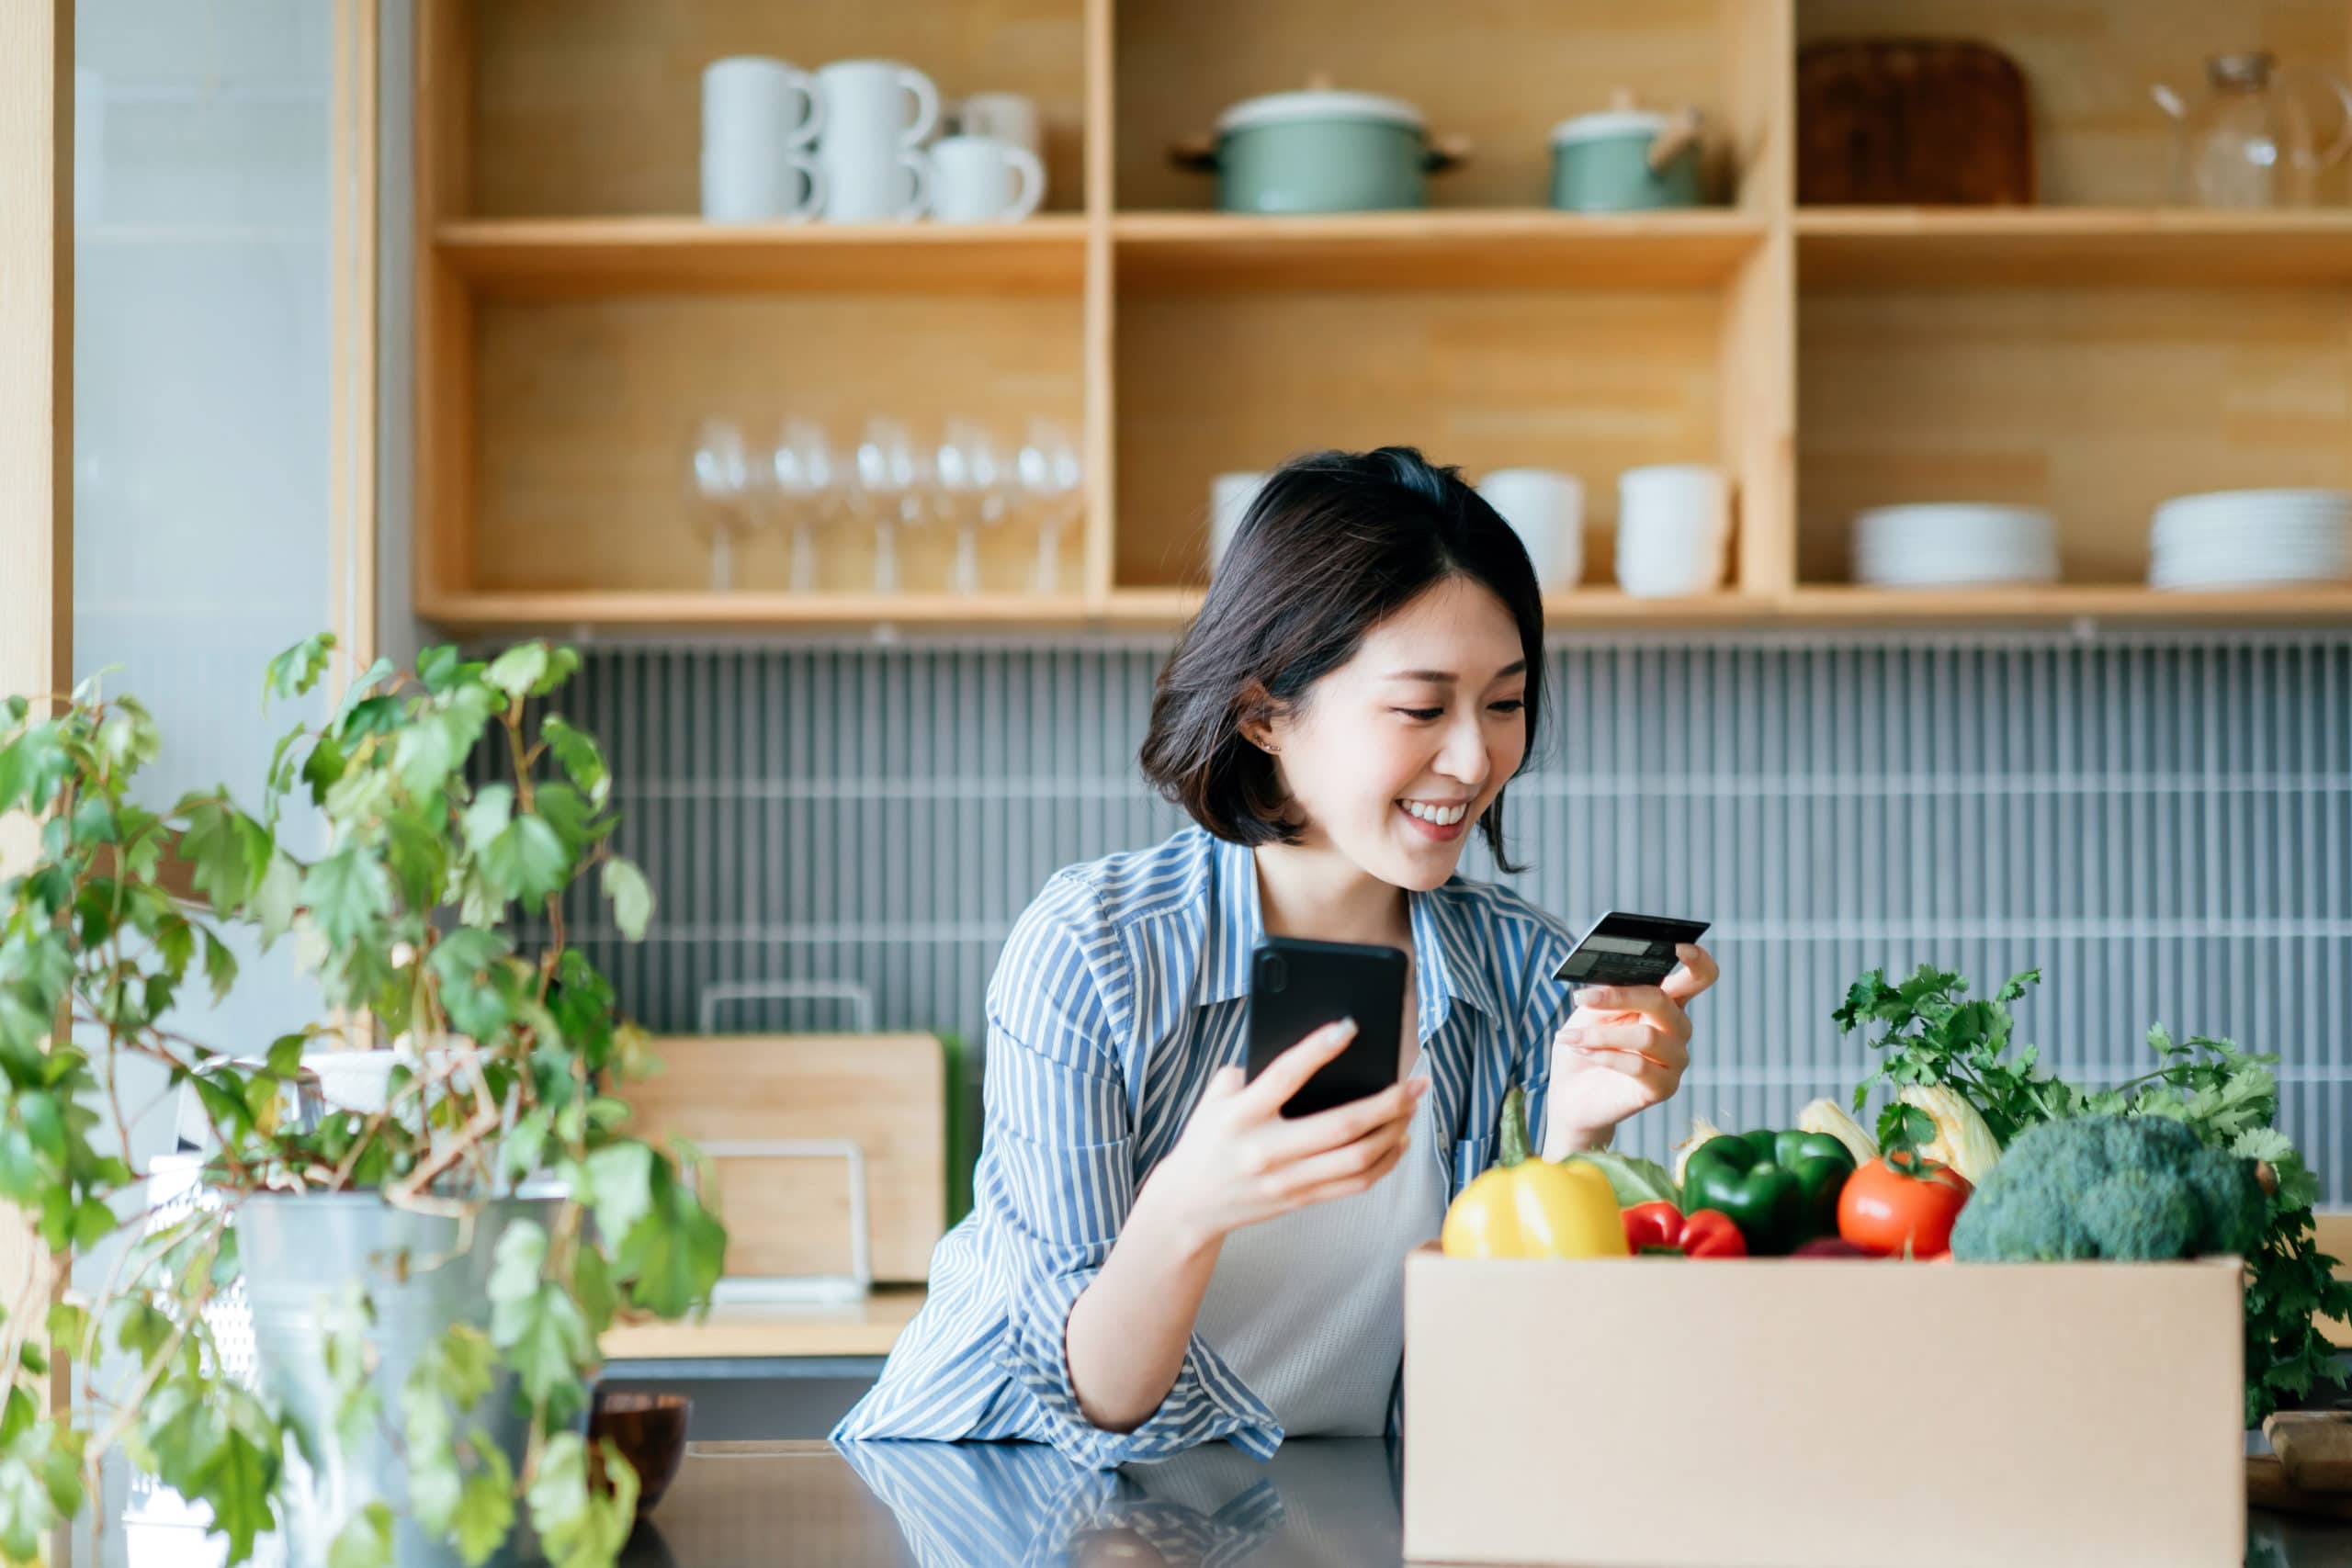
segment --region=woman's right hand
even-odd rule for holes
[[[1235,1230],[1304,1207],[1364,1191],[1392,1169],[1409,1145],[1408,1130],[1415,1106],[1430,1084],[1418,1075],[1378,1093],[1302,1118],[1285,1119],[1281,1107],[1325,1064],[1341,1053],[1357,1032],[1351,1020],[1318,1028],[1273,1060],[1253,1082],[1239,1066],[1223,1066],[1214,1076],[1173,1151],[1152,1171],[1137,1201],[1150,1198],[1197,1245],[1212,1245]]]

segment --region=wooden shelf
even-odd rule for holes
[[[899,1336],[927,1299],[923,1288],[880,1287],[864,1302],[843,1306],[800,1305],[716,1306],[703,1321],[659,1321],[613,1326],[600,1339],[599,1348],[605,1359],[687,1359],[888,1356]]]
[[[2191,209],[2045,207],[2026,209],[1802,208],[1794,215],[1801,286],[1904,288],[1943,285],[2260,286],[2312,287],[2352,284],[2352,209],[2234,212]]]
[[[2199,622],[2352,622],[2352,584],[2201,592],[2160,591],[2138,584],[2060,584],[2040,586],[1962,589],[1883,589],[1844,584],[1799,586],[1781,602],[1781,614],[1786,620],[1814,624],[2023,622],[2082,619],[2182,624]]]
[[[417,613],[426,620],[455,630],[481,630],[569,626],[719,628],[860,626],[888,625],[1041,626],[1080,624],[1090,618],[1087,603],[1075,595],[1049,598],[1021,595],[881,594],[811,594],[755,591],[728,593],[649,591],[483,591],[452,592],[420,601]]]
[[[436,251],[466,280],[488,294],[530,295],[763,291],[1075,294],[1083,283],[1086,222],[1075,215],[1050,214],[1010,224],[866,223],[712,224],[692,217],[466,220],[442,223],[435,231]]]
[[[1153,212],[1119,214],[1112,222],[1120,283],[1163,288],[1448,289],[1550,288],[1682,289],[1713,288],[1726,281],[1764,237],[1768,226],[1762,217],[1733,210],[1610,216],[1504,209],[1277,217],[1216,213]]]

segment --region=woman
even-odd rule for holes
[[[1513,893],[1453,874],[1473,822],[1506,870],[1502,797],[1537,732],[1542,671],[1541,598],[1524,547],[1475,490],[1407,447],[1302,457],[1273,474],[1245,517],[1203,607],[1159,677],[1142,769],[1197,822],[1160,845],[1059,872],[1014,926],[989,991],[985,1137],[971,1213],[938,1247],[928,1301],[836,1438],[1035,1438],[1100,1467],[1163,1457],[1216,1438],[1265,1459],[1287,1435],[1382,1435],[1398,1420],[1403,1255],[1437,1234],[1450,1197],[1487,1164],[1504,1090],[1523,1085],[1536,1147],[1549,1158],[1606,1143],[1620,1121],[1672,1095],[1688,1061],[1687,1002],[1714,981],[1713,959],[1693,945],[1662,987],[1567,991],[1554,976],[1574,938]],[[1246,977],[1251,948],[1266,934],[1396,945],[1412,955],[1396,1088],[1307,1118],[1281,1117],[1288,1094],[1347,1044],[1350,1024],[1317,1031],[1245,1083]]]

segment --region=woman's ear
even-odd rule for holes
[[[1261,682],[1252,682],[1243,692],[1237,705],[1240,714],[1238,730],[1244,739],[1270,755],[1279,754],[1279,742],[1275,724],[1277,705],[1270,694]]]

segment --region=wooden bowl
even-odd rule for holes
[[[635,1517],[642,1520],[652,1510],[677,1474],[685,1449],[691,1406],[690,1396],[682,1393],[611,1391],[599,1387],[594,1396],[588,1433],[592,1480],[604,1488],[600,1439],[608,1438],[639,1475],[640,1485]]]

